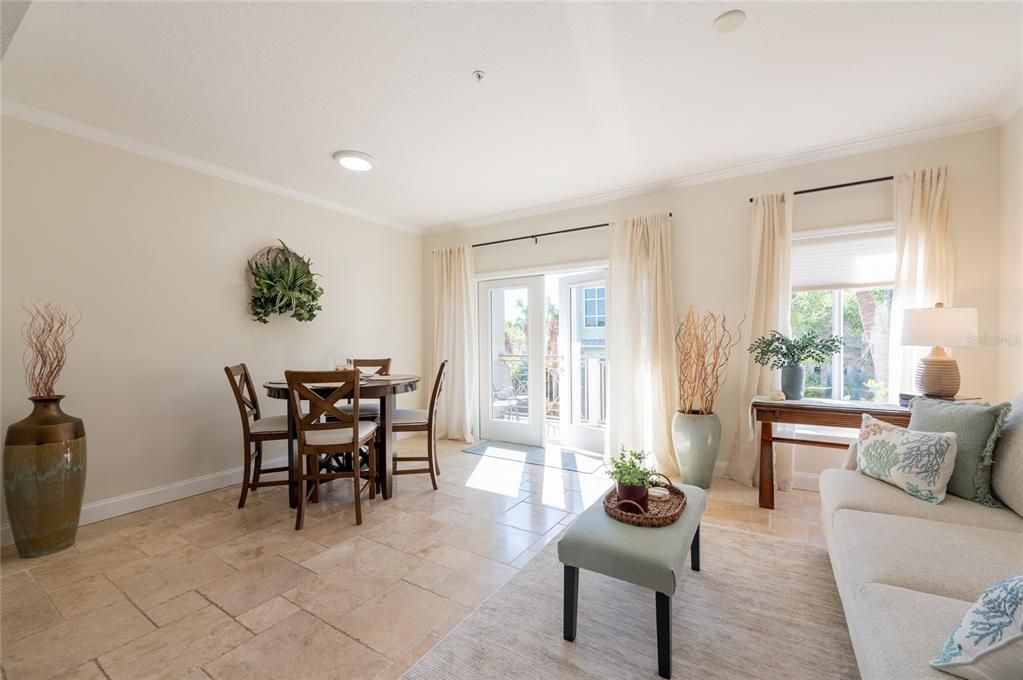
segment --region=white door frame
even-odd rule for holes
[[[481,438],[542,447],[545,421],[545,368],[544,345],[545,330],[544,315],[545,308],[544,291],[545,280],[543,275],[478,281],[479,367],[479,417]],[[491,311],[491,292],[509,288],[526,288],[528,292],[527,329],[527,359],[529,370],[527,389],[528,416],[526,421],[499,420],[492,417],[492,353],[495,339]]]

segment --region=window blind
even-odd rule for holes
[[[793,291],[876,287],[893,284],[895,272],[895,237],[893,224],[888,223],[809,230],[794,233],[792,239],[791,286]]]

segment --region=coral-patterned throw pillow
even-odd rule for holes
[[[956,625],[938,656],[930,663],[936,668],[968,680],[986,680],[1023,677],[1023,573],[1004,580],[988,588],[966,614],[960,623]]]
[[[914,431],[877,420],[868,414],[864,414],[857,445],[857,470],[863,474],[889,483],[924,501],[937,504],[944,499],[948,483],[953,471],[957,447],[957,437],[955,433],[935,433]]]

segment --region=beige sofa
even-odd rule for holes
[[[939,505],[926,503],[893,486],[855,472],[855,444],[851,449],[844,469],[826,469],[820,479],[822,523],[859,668],[864,680],[948,680],[951,676],[930,667],[929,661],[937,655],[950,632],[985,588],[1006,577],[1023,573],[1023,395],[1017,398],[995,451],[992,486],[1003,507],[991,508],[950,495]]]

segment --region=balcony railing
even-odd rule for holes
[[[492,417],[496,419],[521,421],[528,420],[528,396],[529,370],[527,354],[498,354],[497,361],[500,370],[494,372],[492,394]],[[598,426],[607,425],[607,356],[587,356],[582,358],[578,366],[579,383],[576,401],[577,405],[574,422]],[[561,417],[562,378],[562,361],[558,355],[546,355],[545,360],[545,418],[549,421],[559,421]]]

